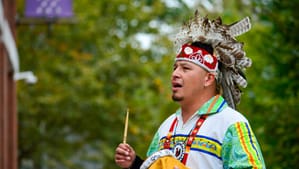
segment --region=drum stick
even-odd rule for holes
[[[125,121],[124,133],[123,138],[123,143],[126,144],[127,134],[128,125],[129,115],[129,109],[127,109]]]

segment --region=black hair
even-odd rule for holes
[[[213,47],[211,45],[202,43],[200,42],[194,42],[190,45],[205,49],[206,51],[212,55],[213,55]]]

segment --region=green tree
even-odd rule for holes
[[[128,1],[124,0],[106,1],[88,1],[74,1],[74,9],[78,22],[74,25],[29,25],[18,25],[17,30],[18,43],[22,70],[32,70],[39,78],[35,85],[28,86],[24,83],[18,83],[19,117],[19,159],[21,168],[116,168],[113,158],[115,148],[122,140],[123,125],[125,112],[128,107],[131,111],[128,142],[135,146],[137,150],[141,150],[139,154],[144,154],[154,132],[151,128],[158,125],[162,118],[176,109],[170,101],[169,86],[169,77],[173,60],[172,53],[172,45],[168,39],[169,22],[181,17],[178,12],[184,9],[168,8],[162,1]],[[151,48],[143,47],[145,43],[151,41]],[[150,37],[141,42],[139,37]],[[20,3],[20,11],[24,5]]]

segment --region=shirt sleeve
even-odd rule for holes
[[[147,157],[148,157],[159,150],[159,135],[157,131],[156,134],[155,134],[153,139],[148,149],[147,153]]]
[[[262,169],[266,169],[263,157],[258,142],[248,123],[244,122],[237,122],[229,127],[225,134],[222,146],[222,154],[221,152],[223,163],[223,169],[243,169],[247,168]]]

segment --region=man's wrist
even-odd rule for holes
[[[144,160],[140,158],[140,157],[136,155],[136,156],[131,166],[132,167],[126,168],[129,169],[140,169],[140,167],[144,161]]]

